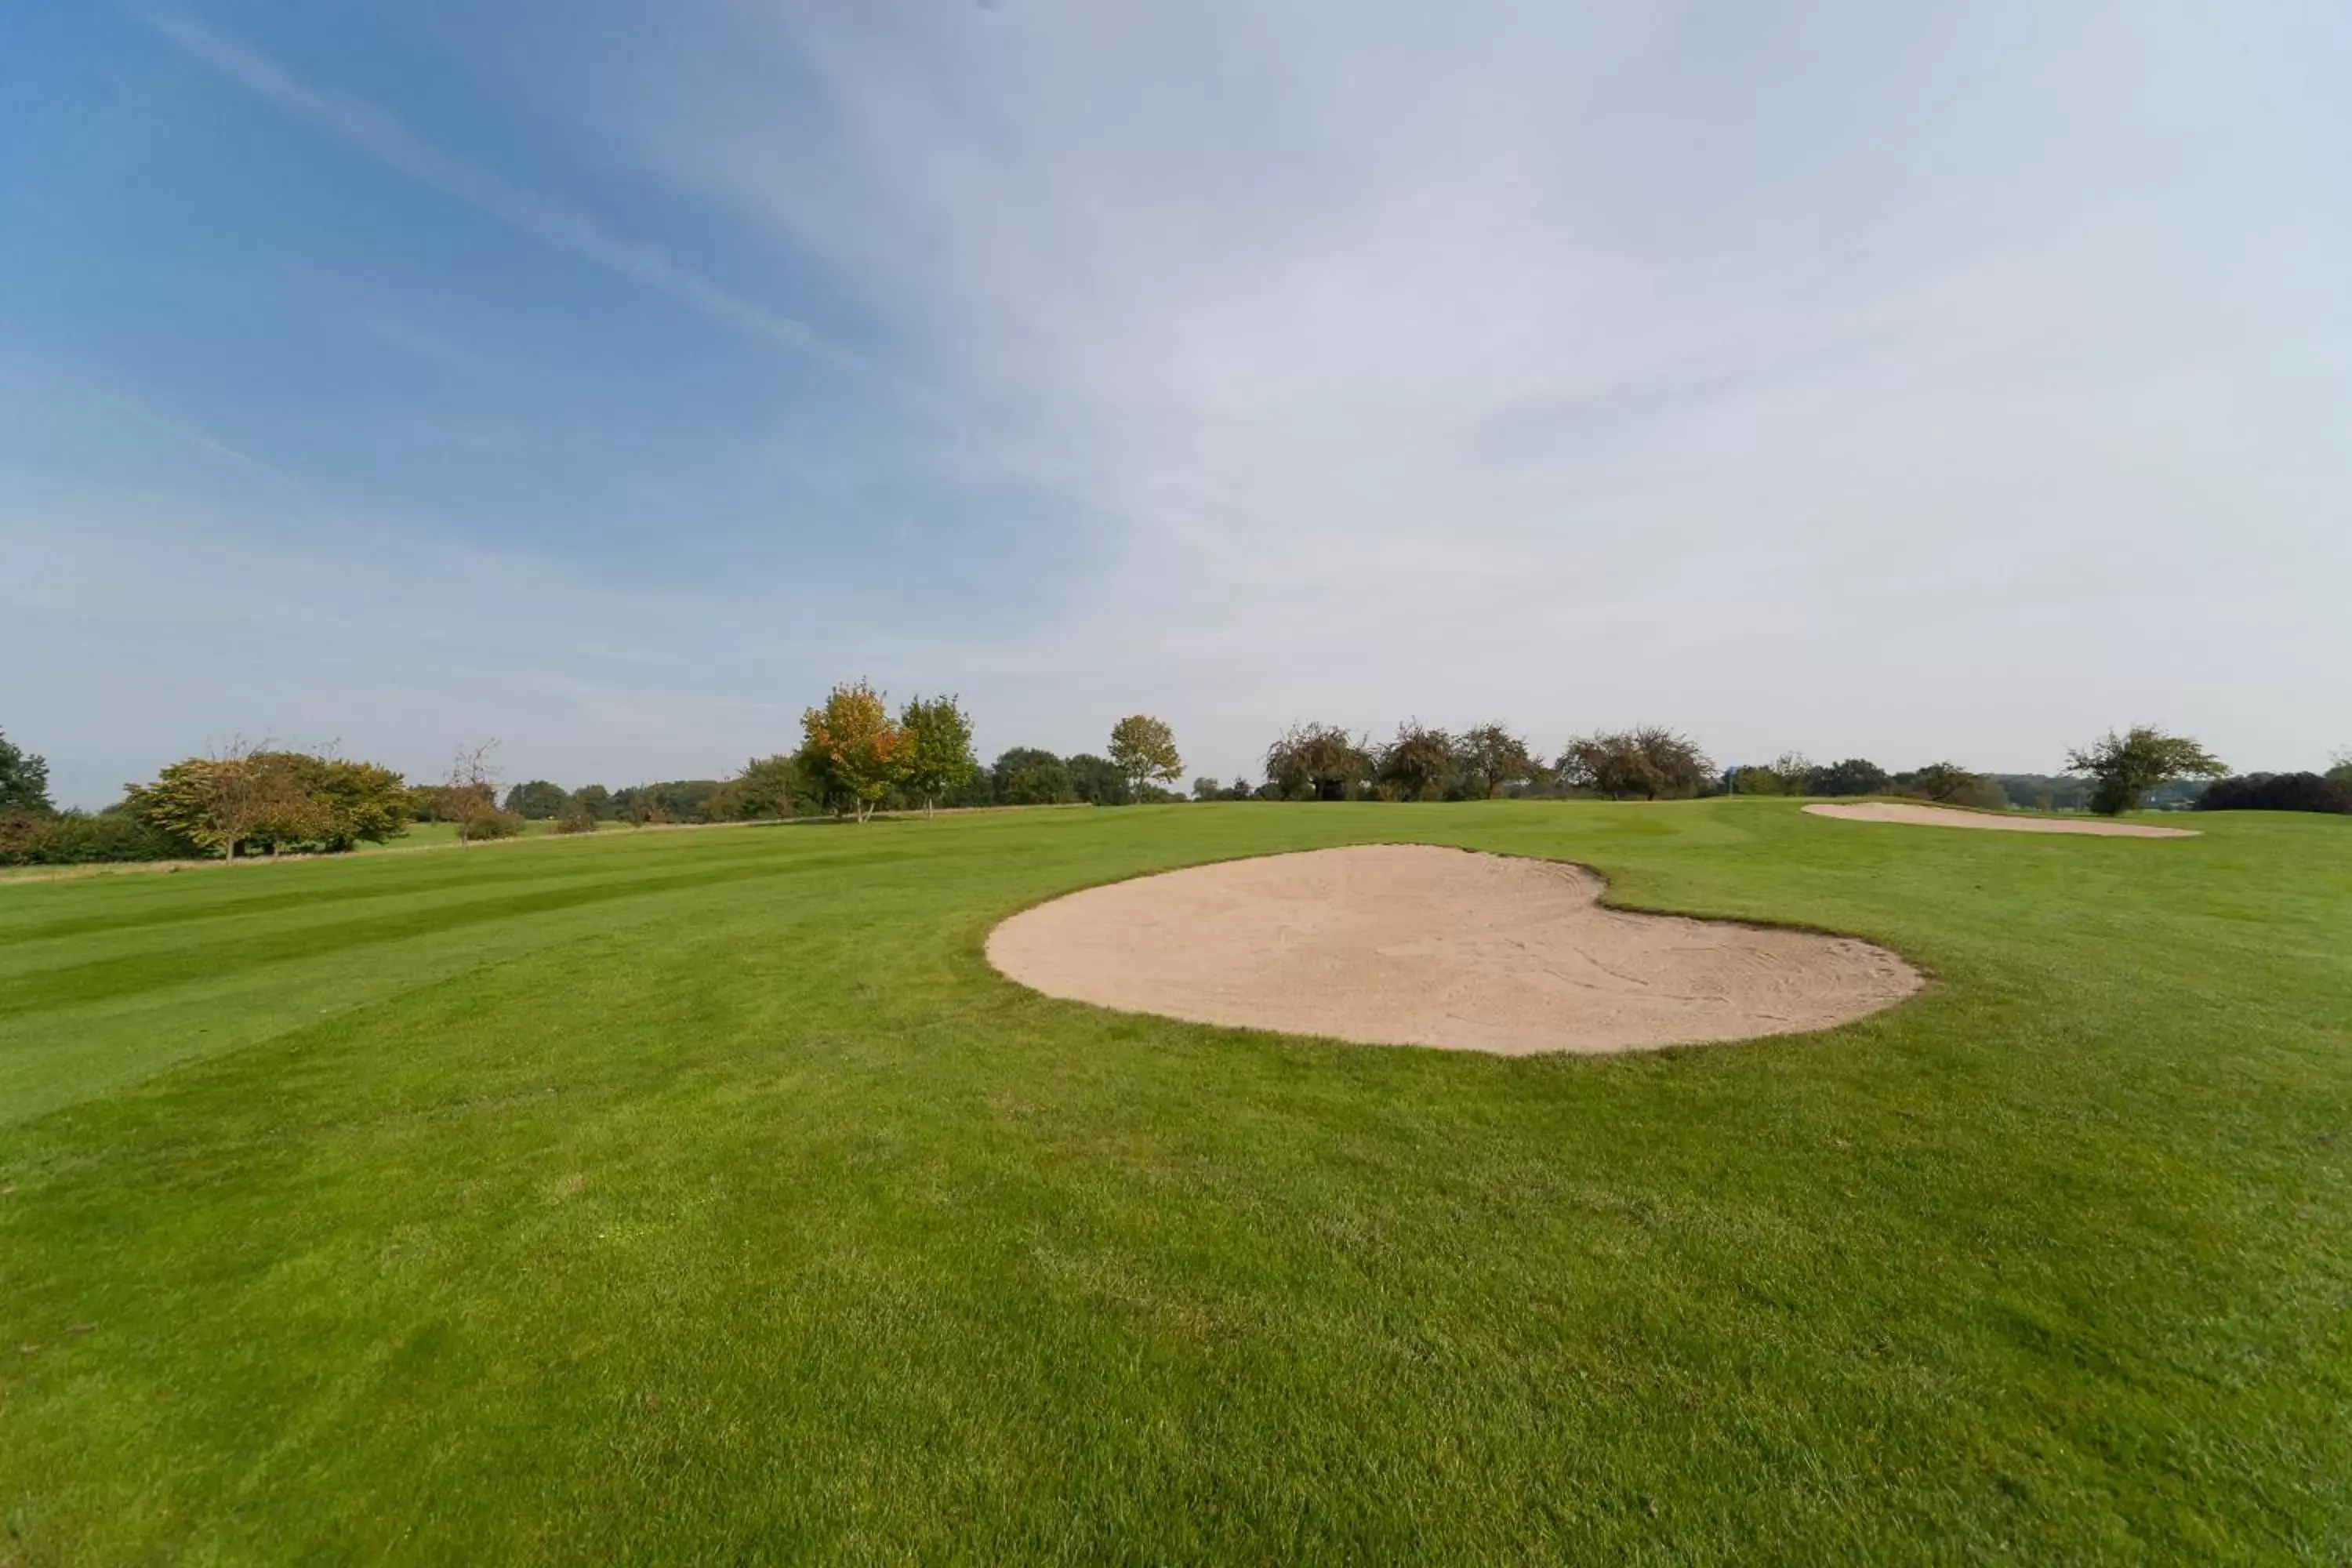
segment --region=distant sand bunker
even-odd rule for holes
[[[2145,837],[2181,837],[2200,836],[2193,830],[2119,822],[2097,818],[2059,818],[2004,816],[1928,805],[1878,802],[1809,805],[1801,809],[1810,814],[1849,820],[1897,823],[1998,831]]]
[[[990,934],[987,957],[1006,976],[1053,996],[1200,1022],[1333,1037],[1367,1044],[1407,1044],[1513,1054],[1612,1052],[1825,1028],[1882,1009],[1917,991],[1922,978],[1895,954],[1861,941],[1795,931],[1601,909],[1601,879],[1571,865],[1402,844],[1328,849],[1199,867],[1081,891],[1011,917]]]

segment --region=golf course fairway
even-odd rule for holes
[[[2169,841],[1964,832],[1825,821],[1780,800],[1676,804],[1198,805],[602,835],[297,863],[0,882],[0,1563],[299,1562],[2340,1562],[2352,1555],[2352,820],[2215,812]],[[1601,873],[1619,906],[1798,925],[1883,944],[1927,977],[1899,1005],[1829,1032],[1613,1056],[1507,1058],[1227,1030],[1047,999],[992,971],[982,943],[1007,915],[1080,888],[1213,859],[1393,840],[1570,860]]]

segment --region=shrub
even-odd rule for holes
[[[562,812],[556,818],[551,832],[565,835],[593,834],[599,830],[599,820],[588,805],[577,800],[568,801]]]
[[[499,809],[494,809],[466,820],[460,826],[461,839],[470,842],[510,838],[523,834],[527,821],[518,814]]]
[[[0,813],[0,865],[14,866],[141,862],[199,858],[205,852],[198,846],[152,825],[133,812],[118,805],[98,813],[74,811],[42,813],[17,810]]]
[[[2195,809],[2294,811],[2352,815],[2352,790],[2330,776],[2306,772],[2277,774],[2261,773],[2220,779],[2210,785],[2197,802]]]

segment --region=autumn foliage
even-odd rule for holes
[[[904,780],[916,761],[914,736],[906,727],[893,721],[884,698],[864,679],[835,687],[823,707],[808,709],[803,717],[803,742],[798,760],[810,777],[820,782],[828,799],[854,813],[859,822],[866,821],[893,787]]]

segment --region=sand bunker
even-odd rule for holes
[[[1887,822],[1999,831],[2148,837],[2181,837],[2200,836],[2193,830],[2118,822],[2102,818],[2061,818],[2006,816],[1920,805],[1868,801],[1864,803],[1808,805],[1801,809],[1810,814],[1849,820]]]
[[[1895,954],[1860,941],[1792,931],[1614,911],[1598,907],[1603,881],[1576,866],[1402,844],[1329,849],[1199,867],[1081,891],[1013,916],[991,932],[987,957],[1005,975],[1050,995],[1205,1023],[1328,1036],[1370,1044],[1405,1044],[1517,1054],[1617,1051],[1824,1028],[1882,1009],[1916,991],[1922,978]]]

